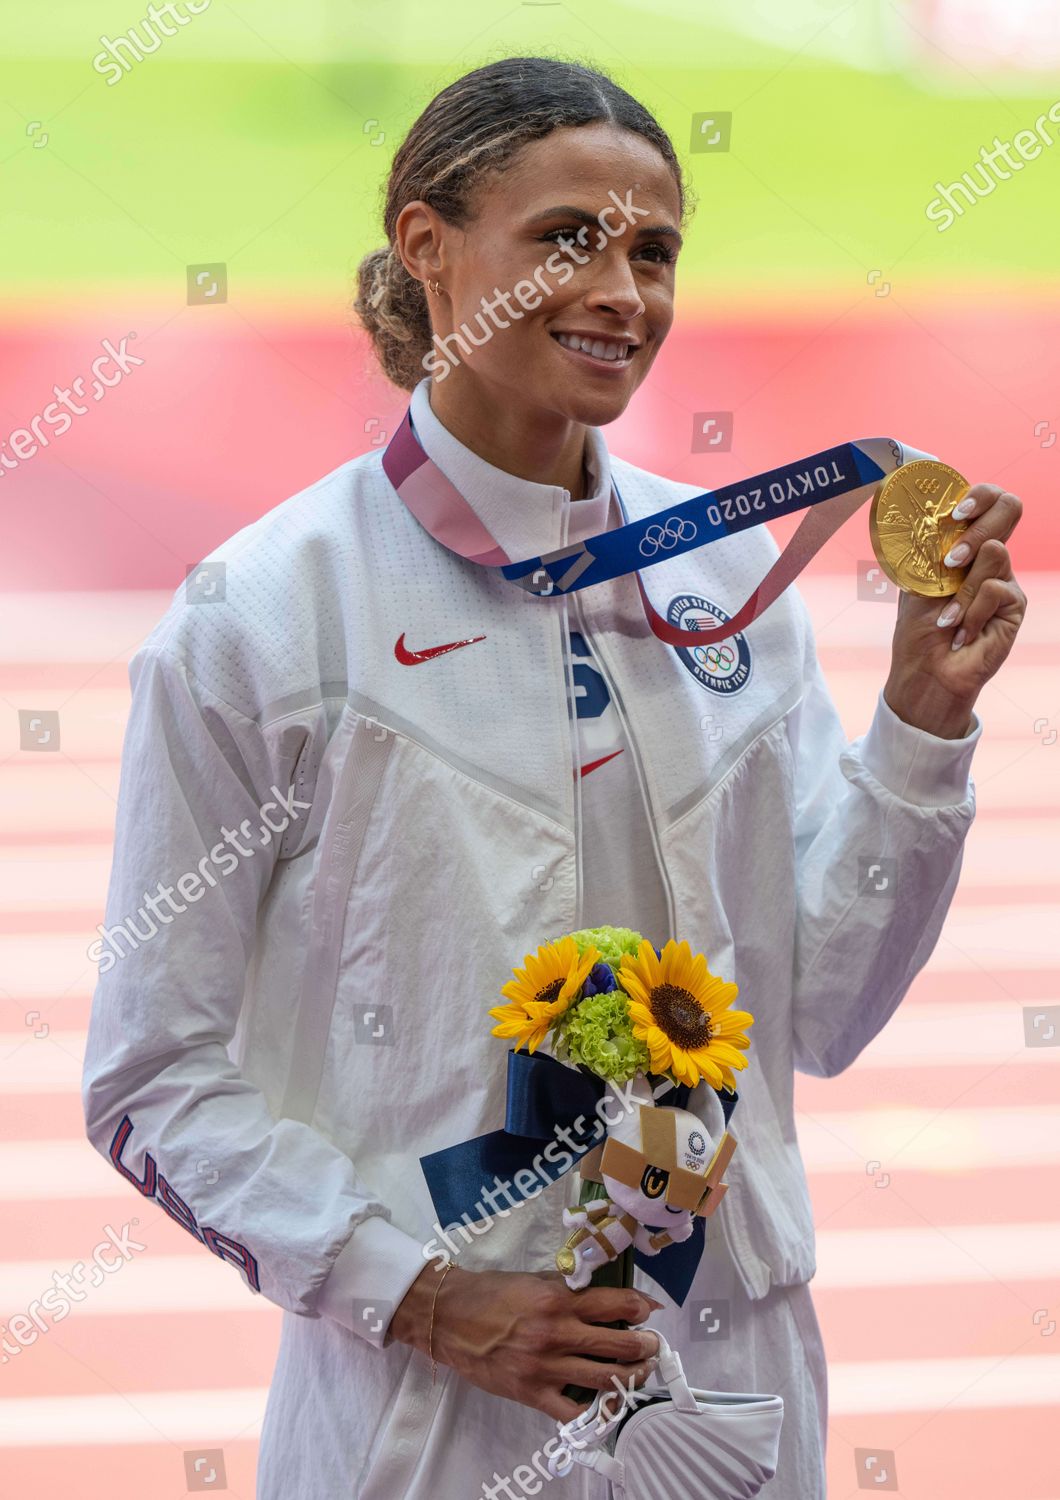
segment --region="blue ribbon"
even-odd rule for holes
[[[661,511],[534,558],[503,565],[498,571],[533,595],[548,596],[570,593],[645,568],[771,520],[802,510],[883,479],[886,471],[856,443],[845,443],[712,491],[707,491]]]
[[[440,1229],[490,1218],[497,1209],[529,1200],[574,1167],[586,1153],[605,1139],[606,1124],[596,1109],[607,1088],[603,1080],[586,1071],[574,1069],[543,1053],[530,1054],[509,1051],[505,1127],[420,1158]],[[668,1247],[654,1257],[634,1251],[635,1265],[656,1281],[678,1305],[683,1305],[699,1265],[705,1242],[705,1221],[697,1215],[690,1239]],[[664,1106],[686,1108],[692,1090],[681,1084],[664,1096]],[[718,1091],[726,1126],[739,1096],[734,1092]],[[531,1180],[521,1187],[516,1180],[519,1173],[528,1173]],[[498,1180],[506,1184],[503,1195],[497,1192]]]

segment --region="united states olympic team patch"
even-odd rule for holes
[[[702,685],[713,692],[726,695],[740,691],[748,682],[752,669],[751,649],[744,635],[738,631],[734,636],[703,647],[675,647],[679,658]],[[682,594],[675,597],[668,606],[666,618],[669,623],[686,630],[704,629],[727,622],[731,617],[710,601],[692,594]]]

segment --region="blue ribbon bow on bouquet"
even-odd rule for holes
[[[597,1108],[607,1089],[603,1080],[586,1070],[571,1068],[544,1053],[509,1052],[505,1127],[422,1157],[421,1164],[442,1230],[472,1216],[470,1223],[489,1217],[496,1209],[487,1208],[490,1192],[496,1198],[499,1180],[504,1181],[506,1202],[523,1202],[537,1195],[542,1186],[558,1180],[606,1137],[606,1127]],[[634,1252],[635,1265],[657,1282],[678,1305],[683,1305],[693,1281],[705,1244],[705,1220],[697,1215],[690,1239],[671,1245],[655,1257]],[[663,1107],[687,1108],[691,1089],[679,1084],[664,1096]],[[738,1094],[725,1090],[717,1090],[727,1128]],[[525,1189],[519,1185],[520,1172],[532,1179]]]

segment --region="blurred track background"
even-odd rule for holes
[[[77,1080],[95,970],[84,954],[102,914],[127,695],[126,662],[195,561],[243,524],[391,432],[405,401],[377,375],[347,312],[358,258],[381,242],[380,194],[392,151],[427,98],[466,69],[501,55],[545,52],[597,62],[653,109],[672,134],[699,201],[678,271],[678,321],[649,378],[607,441],[627,459],[707,488],[849,438],[888,433],[1022,495],[1026,513],[1011,546],[1030,609],[1016,650],[978,704],[986,729],[973,766],[979,804],[958,893],[936,952],[888,1028],[844,1076],[797,1080],[798,1120],[820,1234],[815,1296],[830,1361],[829,1494],[841,1500],[875,1488],[920,1500],[1059,1500],[1055,1413],[1060,1396],[1060,976],[1056,850],[1060,835],[1060,534],[1056,506],[1060,419],[1060,140],[975,202],[942,234],[925,210],[997,137],[1010,142],[1060,99],[1060,11],[1043,0],[828,0],[449,5],[216,0],[110,85],[92,65],[104,38],[138,35],[147,5],[65,1],[7,11],[0,81],[0,436],[17,465],[0,470],[4,546],[0,554],[0,1321],[6,1325],[133,1213],[142,1251],[0,1368],[0,1487],[4,1495],[180,1497],[191,1486],[252,1498],[257,1437],[280,1315],[155,1208],[136,1198],[84,1142]],[[879,586],[862,514],[842,529],[804,578],[824,666],[850,736],[863,732],[886,671],[895,600]],[[36,455],[8,439],[122,339],[141,363]],[[694,422],[701,413],[730,413],[724,450],[693,452]],[[732,114],[728,150],[702,151],[693,117]],[[204,268],[212,299],[188,305],[189,267]],[[25,723],[57,712],[58,751]]]

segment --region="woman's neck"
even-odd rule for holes
[[[429,384],[430,407],[439,420],[463,444],[495,467],[531,482],[562,487],[569,492],[573,501],[587,496],[585,466],[586,426],[552,413],[516,408],[504,392],[497,399],[484,391],[479,383],[459,389],[453,371],[443,384]]]

